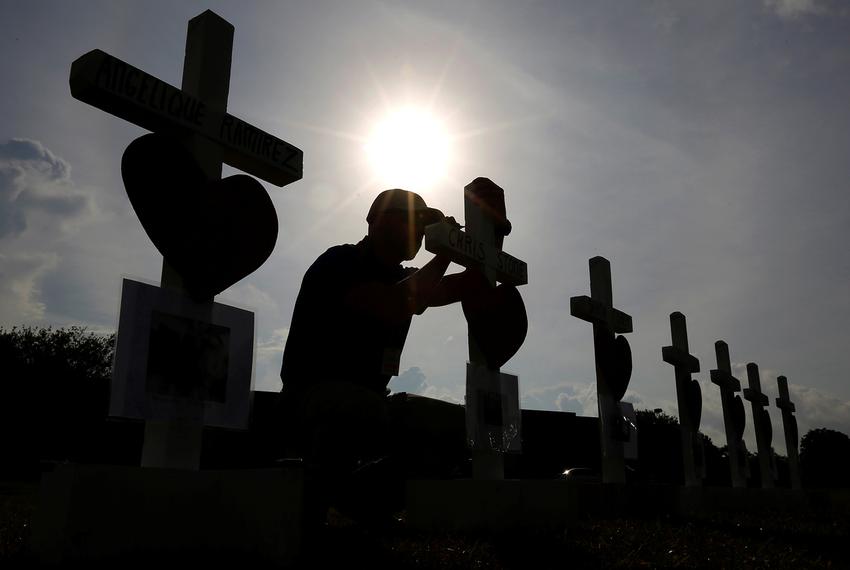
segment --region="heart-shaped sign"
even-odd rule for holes
[[[768,446],[772,443],[773,431],[771,420],[769,414],[766,409],[760,409],[760,420],[762,423],[762,427],[765,440]]]
[[[209,299],[254,271],[268,258],[274,248],[278,231],[277,217],[271,198],[259,182],[247,175],[237,175],[214,181],[207,180],[191,153],[176,140],[162,135],[148,134],[133,141],[125,151],[122,161],[122,176],[129,199],[149,237],[168,262],[181,275],[186,290],[197,299]]]
[[[797,421],[795,416],[791,415],[789,419],[789,423],[788,427],[789,431],[789,436],[790,440],[795,447],[798,441],[798,426]]]
[[[694,430],[698,430],[700,424],[701,418],[702,401],[700,384],[695,380],[692,379],[688,384],[687,395],[686,395],[689,414],[692,421],[692,426]]]
[[[462,308],[468,324],[470,334],[483,354],[488,367],[495,370],[499,368],[505,363],[518,351],[525,339],[528,327],[526,310],[521,295],[515,286],[500,284],[492,288],[486,287],[462,300]]]
[[[610,389],[615,401],[620,401],[624,396],[628,386],[632,372],[632,356],[630,346],[626,337],[619,335],[604,343],[599,360],[601,372]]]
[[[746,423],[745,408],[742,400],[740,396],[736,395],[731,403],[732,413],[732,425],[734,433],[734,437],[735,441],[740,441],[743,436]]]

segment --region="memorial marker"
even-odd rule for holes
[[[792,489],[801,489],[801,482],[798,449],[798,428],[796,418],[794,414],[795,410],[795,405],[790,399],[787,378],[784,376],[778,376],[777,380],[779,396],[776,400],[776,405],[781,411],[785,436],[791,486]]]
[[[769,405],[769,398],[761,392],[759,370],[756,363],[747,363],[747,370],[749,388],[744,388],[744,398],[751,402],[753,421],[756,436],[762,488],[774,488],[774,464],[773,451],[771,446],[772,436],[772,426],[769,414],[764,408]]]
[[[720,388],[722,409],[723,413],[732,486],[738,488],[745,488],[747,484],[747,452],[742,438],[745,426],[745,417],[744,406],[740,396],[735,394],[741,389],[740,381],[732,375],[728,346],[723,340],[717,340],[715,344],[717,368],[710,371],[711,381]]]
[[[527,264],[502,251],[503,238],[511,231],[504,205],[504,191],[489,179],[477,178],[464,188],[464,211],[467,233],[444,221],[426,227],[425,244],[426,250],[447,255],[452,261],[465,267],[482,267],[492,292],[484,294],[484,304],[478,300],[464,303],[464,313],[468,321],[469,362],[467,366],[466,393],[467,440],[472,450],[474,479],[504,479],[504,452],[519,452],[521,448],[518,377],[498,371],[500,366],[516,352],[524,340],[527,328],[527,319],[521,297],[516,290],[504,286],[527,284]],[[503,321],[491,318],[504,310],[509,317]],[[479,314],[483,315],[484,327],[478,326],[476,319]],[[494,330],[506,325],[510,329]],[[508,336],[506,343],[499,336]],[[497,281],[503,284],[496,287]]]
[[[230,182],[228,186],[208,187],[217,194],[204,205],[203,216],[220,216],[237,205],[227,198],[243,189],[253,191],[249,209],[238,213],[262,212],[262,221],[275,224],[254,241],[268,252],[244,252],[255,261],[246,269],[233,261],[233,254],[222,260],[220,275],[208,263],[192,264],[184,244],[192,243],[198,258],[207,259],[212,252],[204,250],[223,245],[195,234],[181,236],[179,231],[204,230],[189,219],[173,221],[168,215],[171,204],[164,201],[162,219],[158,221],[155,205],[134,203],[134,209],[144,205],[143,225],[148,232],[165,228],[169,231],[153,241],[162,252],[170,244],[175,263],[164,257],[161,280],[163,301],[154,300],[157,295],[145,291],[146,303],[126,303],[127,310],[143,307],[147,314],[122,315],[121,323],[151,323],[151,352],[143,359],[127,342],[146,337],[133,327],[119,329],[116,356],[134,361],[116,362],[116,370],[124,370],[114,381],[128,394],[139,394],[139,388],[122,384],[142,377],[160,401],[154,406],[135,406],[146,418],[142,466],[198,469],[204,421],[215,416],[214,422],[241,425],[247,421],[247,400],[250,383],[238,382],[240,394],[233,395],[228,384],[235,379],[217,372],[216,378],[198,377],[176,381],[173,373],[163,370],[163,355],[174,349],[163,346],[165,339],[189,346],[208,341],[222,347],[253,346],[252,326],[221,330],[218,324],[225,306],[214,304],[211,296],[229,286],[227,278],[239,279],[265,260],[277,236],[277,220],[270,200],[256,199],[258,182],[250,178],[220,180],[223,161],[281,187],[301,178],[302,154],[299,149],[227,113],[234,26],[209,10],[189,21],[181,89],[176,88],[100,50],[91,51],[72,62],[69,84],[73,97],[157,133],[146,137],[165,135],[187,149],[199,168],[200,183]],[[122,174],[132,173],[130,183],[124,178],[131,201],[145,195],[144,190],[131,186],[139,172],[146,172],[136,153],[133,162],[122,164]],[[152,318],[150,306],[164,302],[173,312]],[[114,398],[113,409],[127,409],[134,402]],[[198,215],[190,206],[179,202],[179,215]],[[197,282],[199,277],[218,281],[207,289]],[[244,246],[237,231],[229,248]],[[157,139],[148,139],[140,148],[157,148]],[[200,330],[205,334],[204,339],[186,339]],[[183,363],[181,370],[207,369]],[[237,403],[220,401],[223,395],[235,397]],[[199,201],[205,195],[193,187],[192,191]],[[125,284],[125,291],[145,290]],[[185,299],[185,303],[171,300],[175,294]],[[131,364],[148,371],[128,369]],[[209,350],[196,353],[209,357]]]
[[[200,135],[224,149],[223,162],[279,186],[295,182],[302,177],[303,154],[301,150],[278,138],[225,112],[224,108],[207,101],[201,94],[196,96],[184,86],[183,91],[100,50],[92,50],[72,63],[70,82],[71,92],[75,98],[151,131]]]
[[[631,353],[627,340],[622,336],[614,336],[620,333],[628,333],[633,331],[632,317],[613,307],[610,262],[601,256],[589,259],[591,296],[579,296],[570,298],[570,311],[573,316],[593,324],[593,329],[602,456],[602,469],[603,483],[621,483],[625,481],[625,468],[623,442],[629,438],[620,402],[626,391],[631,375]]]
[[[681,435],[685,481],[686,486],[699,486],[704,475],[705,466],[702,442],[699,438],[699,427],[702,403],[700,386],[698,382],[692,379],[691,374],[700,371],[699,360],[689,353],[686,318],[681,312],[670,313],[672,346],[662,347],[663,360],[674,366]]]

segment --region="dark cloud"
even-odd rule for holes
[[[592,384],[564,384],[545,388],[522,391],[521,396],[521,407],[525,409],[532,409],[571,412],[581,415],[596,415],[596,385]]]
[[[91,208],[91,198],[74,191],[70,183],[70,166],[37,141],[21,139],[12,139],[0,145],[0,238],[20,236],[26,230],[33,215],[40,214],[48,216],[53,227],[60,226],[63,222],[80,217]],[[55,191],[55,185],[64,185],[61,193]]]
[[[0,163],[21,163],[44,173],[49,179],[57,181],[70,179],[70,167],[67,162],[55,155],[38,141],[14,138],[0,145]]]

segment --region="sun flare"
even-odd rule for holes
[[[405,107],[390,113],[377,122],[367,138],[365,150],[376,177],[381,185],[387,187],[399,187],[416,191],[428,190],[447,175],[451,154],[451,140],[443,124],[436,116],[424,109],[413,107]]]

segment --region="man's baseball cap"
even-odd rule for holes
[[[377,220],[383,212],[390,211],[414,212],[415,218],[424,225],[427,225],[441,221],[444,217],[443,213],[437,209],[428,207],[421,196],[413,192],[401,189],[390,189],[382,192],[375,198],[366,218],[370,224]]]

